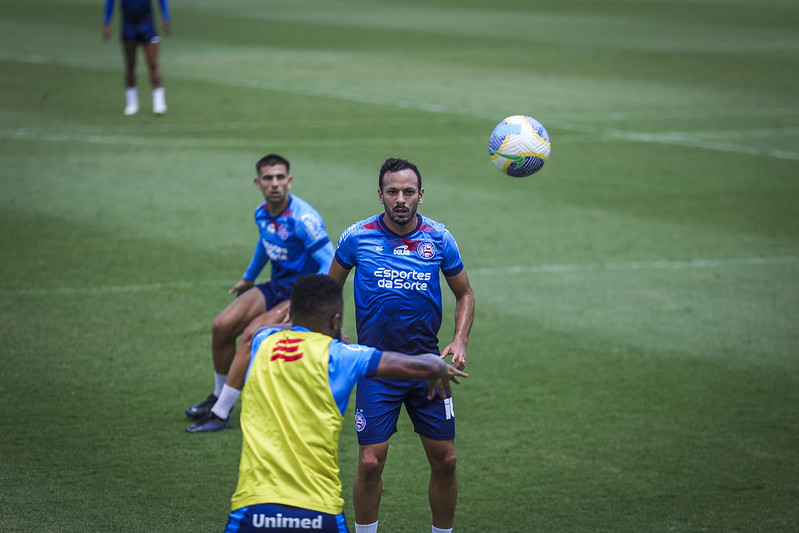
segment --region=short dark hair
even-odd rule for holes
[[[417,177],[417,184],[419,189],[421,190],[422,184],[421,174],[416,165],[407,160],[399,158],[388,158],[383,164],[380,170],[379,177],[379,190],[383,191],[384,175],[388,172],[396,172],[407,169],[413,170]]]
[[[290,165],[288,160],[281,156],[276,154],[268,154],[260,159],[255,166],[256,174],[260,174],[261,168],[265,166],[272,166],[280,164],[285,165],[287,172],[290,170]]]
[[[291,313],[292,317],[306,319],[335,308],[343,306],[342,286],[328,275],[320,274],[308,274],[299,277],[292,287],[291,296]]]

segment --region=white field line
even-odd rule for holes
[[[535,273],[562,273],[615,271],[681,269],[710,268],[783,264],[799,263],[799,256],[782,256],[778,257],[725,258],[715,259],[693,259],[678,261],[648,261],[604,263],[553,264],[549,265],[521,265],[502,267],[494,267],[470,269],[468,275],[505,275]]]
[[[568,122],[556,122],[559,126],[572,131],[630,141],[684,146],[694,148],[701,148],[732,153],[760,156],[799,161],[799,152],[756,147],[756,146],[702,139],[709,136],[733,138],[744,140],[755,137],[772,137],[795,136],[799,135],[799,127],[741,129],[734,131],[716,131],[643,133],[609,128],[602,128]]]
[[[500,276],[531,273],[550,274],[585,272],[652,270],[670,270],[788,264],[799,263],[799,256],[780,256],[775,257],[726,258],[714,259],[694,259],[678,261],[646,261],[603,263],[585,263],[538,265],[520,265],[501,267],[476,268],[467,270],[470,276]],[[0,297],[36,296],[84,294],[130,293],[152,291],[166,291],[187,289],[230,286],[231,280],[226,281],[198,281],[168,282],[144,284],[62,288],[0,290]]]
[[[315,87],[207,75],[174,71],[169,76],[186,80],[298,94],[422,111],[475,117],[495,120],[501,113],[464,110],[447,106]],[[799,152],[753,147],[748,145],[699,139],[692,134],[675,132],[671,133],[639,133],[613,129],[607,129],[575,124],[568,120],[564,121],[554,118],[549,123],[570,131],[594,134],[605,141],[607,137],[639,142],[696,147],[723,152],[792,160],[799,160]],[[72,134],[20,133],[15,134],[10,131],[0,132],[0,139],[30,139],[56,141],[82,141],[94,143],[135,144],[170,144],[201,147],[210,146],[251,146],[245,141],[205,139],[160,139],[132,138],[128,136],[116,136],[92,135],[83,137]],[[108,67],[81,60],[55,58],[38,55],[0,52],[0,60],[4,60],[40,64],[51,64],[69,67],[108,71]],[[797,109],[766,109],[762,110],[762,116],[797,114]],[[687,118],[696,118],[698,114],[685,111],[677,111]],[[758,110],[743,110],[749,116],[758,116]],[[622,120],[623,114],[609,114],[616,120]],[[630,114],[629,120],[640,119],[641,115]],[[666,118],[665,113],[652,118]],[[744,130],[741,138],[746,138],[748,131]],[[788,135],[795,128],[787,128]],[[718,118],[726,115],[712,114]],[[740,115],[738,111],[729,117]],[[588,115],[581,119],[590,119]]]

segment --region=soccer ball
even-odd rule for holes
[[[547,160],[550,153],[550,139],[548,133],[542,124],[531,117],[522,115],[514,115],[504,119],[494,128],[489,139],[489,155],[494,165],[504,173],[513,177],[525,177],[533,174],[541,169]]]

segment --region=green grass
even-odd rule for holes
[[[496,6],[472,0],[240,0],[229,5],[205,0],[172,3],[173,35],[162,40],[162,62],[169,112],[162,119],[150,115],[146,74],[139,68],[142,114],[124,118],[120,45],[100,41],[102,6],[92,0],[15,0],[5,3],[0,28],[0,508],[0,531],[221,531],[235,485],[241,440],[236,409],[233,432],[188,436],[182,409],[206,395],[211,384],[210,325],[248,261],[256,238],[251,215],[260,198],[252,184],[254,161],[271,150],[289,157],[296,180],[292,191],[318,207],[334,240],[349,223],[377,212],[376,173],[385,157],[399,155],[420,164],[427,193],[421,212],[445,223],[458,240],[478,300],[466,382],[455,391],[460,489],[457,532],[606,531],[795,531],[799,522],[799,217],[799,7],[789,1],[506,1]],[[406,418],[390,449],[380,519],[382,532],[429,531],[426,460]],[[539,175],[520,180],[503,177],[487,160],[487,136],[500,118],[522,112],[543,121],[552,138],[552,157]],[[352,527],[351,483],[358,459],[351,411],[340,440],[345,511]],[[440,341],[447,343],[453,327],[450,296]],[[350,297],[344,329],[355,331]]]

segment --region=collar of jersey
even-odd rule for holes
[[[404,238],[418,231],[423,223],[422,216],[417,213],[417,226],[412,230],[404,235],[400,235],[392,231],[384,222],[385,213],[381,213],[378,218],[378,222],[383,230],[383,231],[399,238]]]

